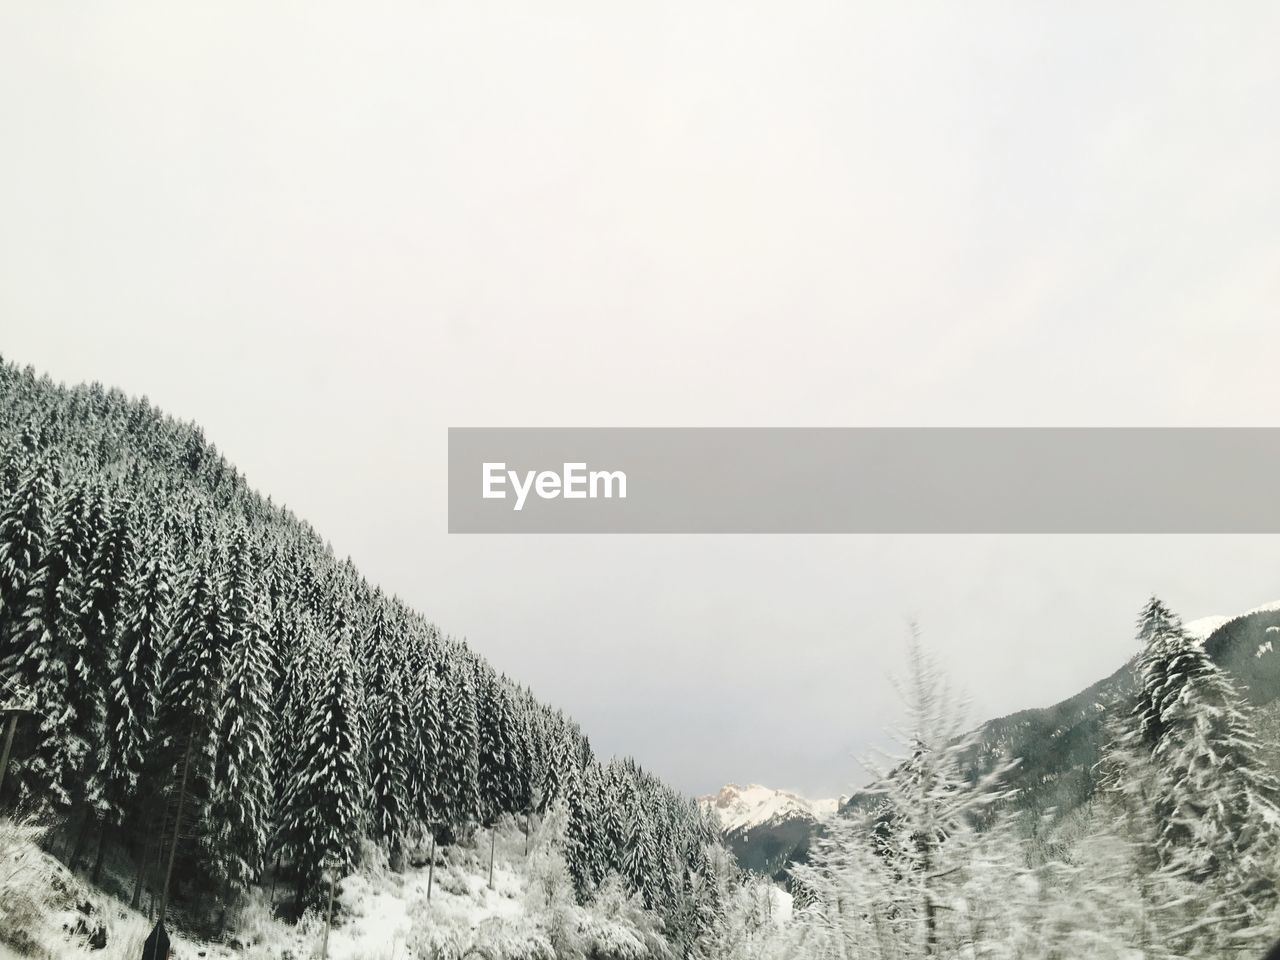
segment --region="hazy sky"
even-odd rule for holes
[[[254,484],[308,519],[362,570],[581,720],[601,753],[628,752],[682,788],[703,793],[733,779],[835,794],[859,776],[853,760],[895,715],[890,684],[913,616],[983,717],[1064,697],[1113,669],[1133,651],[1130,622],[1153,590],[1188,616],[1235,612],[1280,597],[1280,539],[1269,537],[449,537],[445,532],[445,429],[451,425],[1276,425],[1280,417],[1280,112],[1280,6],[1273,4],[945,4],[826,2],[518,2],[99,4],[0,2],[0,353],[65,380],[101,379],[197,422]]]

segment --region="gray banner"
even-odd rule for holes
[[[450,428],[449,433],[449,532],[463,533],[1280,533],[1280,429],[1264,428],[835,428]]]

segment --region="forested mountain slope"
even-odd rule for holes
[[[1100,774],[1099,765],[1109,738],[1106,723],[1128,708],[1135,692],[1136,647],[1131,658],[1113,673],[1067,699],[1047,707],[1027,709],[983,723],[974,734],[966,760],[973,776],[1007,759],[1019,759],[1003,780],[1012,793],[1007,803],[1033,818],[1047,813],[1059,819],[1095,795]],[[1280,607],[1267,606],[1229,619],[1212,628],[1202,642],[1212,660],[1227,671],[1258,711],[1262,734],[1280,732],[1280,632]],[[768,875],[780,874],[789,863],[806,862],[813,837],[823,831],[821,823],[795,817],[782,828],[727,836],[741,866]],[[1280,774],[1280,740],[1264,735],[1264,757]],[[875,798],[856,792],[846,803],[846,814],[866,808]]]
[[[425,835],[448,843],[506,815],[543,811],[559,797],[568,806],[567,857],[578,895],[586,895],[613,873],[664,917],[683,911],[705,865],[704,846],[716,829],[695,805],[625,758],[602,763],[575,722],[495,671],[471,649],[366,580],[302,520],[253,490],[193,425],[169,419],[147,402],[97,384],[69,387],[0,362],[0,678],[31,693],[37,716],[21,724],[0,806],[29,810],[56,824],[48,846],[97,877],[104,856],[129,857],[137,873],[127,900],[159,885],[180,800],[184,807],[174,896],[193,913],[211,915],[275,863],[303,905],[322,897],[321,873],[349,870],[366,840],[383,848],[393,863]]]
[[[1006,780],[1017,792],[1017,803],[1030,811],[1066,812],[1092,796],[1097,786],[1097,766],[1108,738],[1105,723],[1114,716],[1118,705],[1127,705],[1135,690],[1134,663],[1132,659],[1110,675],[1068,699],[1048,707],[1025,710],[984,723],[977,734],[983,753],[974,759],[987,766],[995,756],[1022,758]],[[1254,706],[1267,706],[1280,697],[1280,655],[1273,650],[1271,628],[1280,627],[1280,610],[1264,608],[1232,618],[1212,631],[1202,644],[1212,660],[1231,675]]]

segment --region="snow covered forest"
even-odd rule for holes
[[[804,863],[792,865],[785,886],[739,869],[725,852],[716,820],[626,757],[601,761],[578,726],[337,558],[311,527],[250,488],[195,428],[101,385],[67,388],[10,364],[0,364],[0,681],[35,710],[19,721],[0,795],[0,956],[56,956],[20,928],[19,919],[96,889],[136,928],[159,913],[210,956],[298,957],[315,948],[311,933],[336,890],[337,956],[631,960],[907,960],[911,958],[1255,958],[1280,932],[1280,785],[1263,720],[1233,675],[1154,597],[1140,613],[1130,685],[1115,706],[1096,704],[1106,743],[1083,771],[1071,754],[1029,763],[1023,743],[978,735],[918,638],[911,638],[898,751],[869,763],[868,785],[825,822]],[[362,948],[350,933],[375,912],[405,915],[405,940]],[[48,905],[7,858],[47,864]],[[1070,800],[1042,786],[1058,780],[1075,785]]]
[[[43,845],[96,882],[108,857],[126,857],[135,870],[127,897],[135,908],[160,895],[169,857],[176,859],[172,897],[187,923],[216,936],[236,899],[270,871],[273,883],[292,892],[295,913],[323,902],[328,890],[321,875],[354,870],[364,842],[376,844],[395,867],[433,844],[454,844],[508,817],[530,824],[559,799],[567,809],[564,859],[580,898],[614,875],[648,910],[671,921],[703,885],[706,846],[716,829],[698,807],[625,758],[601,763],[580,728],[399,601],[368,584],[303,522],[254,492],[193,426],[170,420],[147,403],[97,385],[66,388],[7,363],[0,368],[0,658],[5,680],[31,693],[37,714],[19,725],[0,805],[36,816],[49,827]],[[180,815],[180,842],[170,851],[168,840]]]

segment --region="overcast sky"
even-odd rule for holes
[[[1280,542],[1271,537],[449,537],[445,532],[446,427],[477,425],[1278,425],[1280,328],[1280,6],[1269,3],[1006,4],[695,1],[85,4],[0,2],[0,354],[68,381],[100,379],[197,422],[258,489],[293,507],[364,571],[583,722],[600,753],[626,752],[689,792],[749,781],[832,795],[859,777],[853,760],[896,714],[888,678],[899,666],[908,619],[915,617],[981,718],[1065,697],[1117,667],[1133,651],[1131,620],[1153,590],[1189,617],[1239,611],[1280,597]]]

